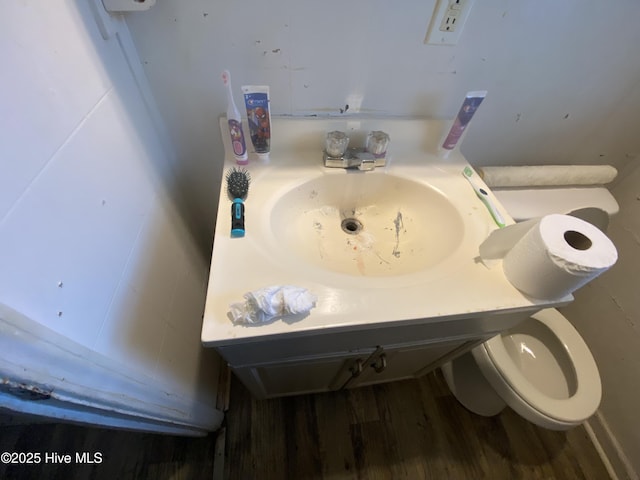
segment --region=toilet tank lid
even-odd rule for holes
[[[566,214],[575,210],[592,207],[602,209],[611,216],[619,212],[619,205],[611,193],[605,187],[575,187],[573,188],[542,188],[520,189],[492,189],[493,193],[509,214],[517,221],[522,221],[554,213]]]

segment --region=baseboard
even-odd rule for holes
[[[606,421],[599,410],[595,415],[585,422],[584,426],[591,440],[594,445],[607,469],[612,480],[640,480],[638,474],[622,449],[616,438],[611,431]]]

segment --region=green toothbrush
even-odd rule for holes
[[[497,225],[501,228],[505,227],[505,222],[502,216],[497,209],[489,197],[487,191],[485,190],[476,183],[474,176],[474,172],[471,167],[468,166],[464,168],[463,173],[464,177],[469,181],[477,195],[485,205],[488,210],[493,218]]]

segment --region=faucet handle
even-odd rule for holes
[[[325,151],[329,157],[334,158],[339,158],[343,157],[348,146],[349,142],[349,138],[344,132],[340,131],[332,131],[327,133],[325,141]]]
[[[368,134],[366,139],[365,150],[373,154],[377,158],[381,158],[385,157],[389,142],[390,142],[390,136],[386,133],[382,131],[373,131]]]

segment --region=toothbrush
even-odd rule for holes
[[[246,165],[248,162],[248,158],[242,124],[241,116],[234,102],[231,84],[230,73],[228,70],[224,70],[222,74],[222,79],[227,91],[227,111],[226,113],[228,122],[232,148],[236,161],[240,165]]]
[[[483,202],[493,218],[497,225],[501,228],[505,227],[505,222],[502,216],[497,209],[489,197],[487,191],[482,188],[476,181],[474,177],[474,173],[471,167],[468,166],[463,169],[463,175],[469,182],[473,188],[476,194],[481,200]]]

